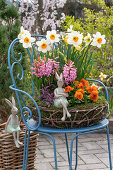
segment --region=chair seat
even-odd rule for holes
[[[106,119],[104,119],[104,120],[97,124],[89,127],[78,128],[72,129],[59,129],[48,127],[43,127],[41,125],[38,129],[38,131],[48,133],[78,133],[88,131],[90,131],[103,128],[107,126],[109,123],[110,122]]]

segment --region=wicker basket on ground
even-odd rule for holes
[[[98,99],[98,102],[97,102],[85,104],[76,104],[75,106],[71,107],[68,108],[69,113],[71,114],[71,118],[66,118],[65,122],[64,120],[63,122],[61,119],[63,115],[62,109],[58,109],[54,107],[55,106],[49,108],[42,106],[39,105],[39,106],[41,113],[41,124],[42,126],[46,126],[56,128],[73,128],[82,127],[86,127],[94,125],[98,123],[104,119],[108,117],[108,108],[107,103],[105,99],[106,98],[102,98]],[[29,106],[34,110],[34,114],[36,112],[36,108],[32,106]],[[38,119],[35,115],[34,118],[34,119]]]
[[[20,148],[16,148],[14,142],[12,134],[8,134],[4,132],[4,126],[2,123],[0,126],[0,170],[22,170],[23,159],[23,155],[24,145],[20,145],[22,146]],[[28,159],[27,170],[35,170],[34,164],[36,155],[37,138],[37,137],[36,133],[31,132],[28,155]],[[20,140],[20,141],[24,143],[25,127],[24,125],[21,125]]]

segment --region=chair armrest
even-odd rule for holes
[[[105,90],[106,94],[106,98],[107,102],[109,115],[108,116],[110,115],[109,108],[109,96],[108,91],[106,87],[101,81],[93,79],[87,79],[85,80],[97,82],[103,86]]]
[[[36,102],[31,96],[32,95],[30,95],[26,92],[22,90],[20,90],[14,87],[14,85],[10,85],[12,86],[8,87],[16,92],[16,94],[18,102],[21,112],[23,120],[23,121],[25,125],[28,129],[28,130],[32,130],[33,131],[37,130],[41,123],[41,115],[40,110]],[[36,108],[38,113],[38,124],[32,117],[32,112],[27,106],[23,107],[21,105],[18,93],[20,93],[24,94],[30,98],[35,105]],[[28,118],[26,121],[25,117],[24,112],[23,114],[24,110],[27,110],[29,114],[28,113]]]

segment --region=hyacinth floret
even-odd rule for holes
[[[35,67],[32,67],[33,72],[31,73],[37,76],[38,78],[42,78],[42,76],[47,76],[48,77],[52,75],[50,74],[55,74],[55,70],[58,69],[59,69],[59,62],[56,62],[55,60],[48,58],[47,62],[46,59],[47,58],[42,58],[44,59],[40,59],[36,60],[35,58],[33,65]]]
[[[71,82],[75,81],[76,77],[77,77],[76,73],[76,69],[74,65],[74,62],[70,61],[68,63],[64,65],[63,72],[63,76],[66,84],[73,83]]]

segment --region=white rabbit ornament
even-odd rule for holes
[[[13,135],[14,141],[17,148],[19,148],[23,143],[19,141],[20,128],[19,123],[19,119],[17,115],[18,111],[17,107],[16,106],[14,97],[12,97],[12,103],[7,99],[5,99],[6,103],[11,107],[11,113],[12,113],[9,117],[6,123],[5,130],[7,133],[12,133]]]
[[[54,96],[55,100],[54,101],[54,105],[58,108],[63,108],[63,117],[61,119],[62,121],[66,121],[65,120],[67,114],[67,117],[71,117],[71,115],[68,111],[67,106],[68,106],[68,102],[66,98],[67,96],[68,98],[68,93],[63,92],[66,90],[63,88],[62,87],[64,83],[63,78],[63,76],[61,72],[60,77],[57,73],[56,71],[55,76],[57,80],[58,89],[57,87],[54,91]]]

